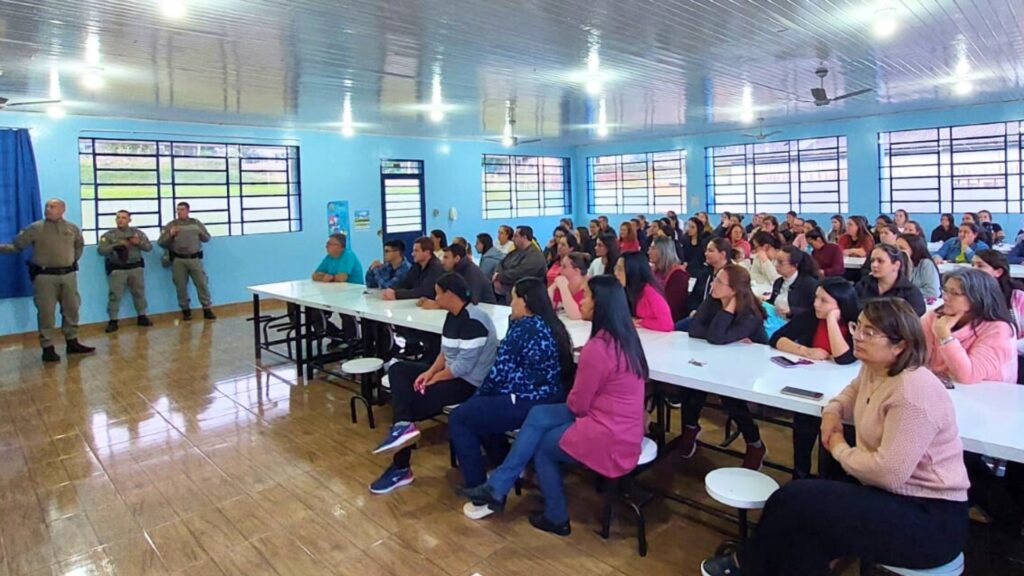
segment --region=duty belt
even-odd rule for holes
[[[187,255],[174,252],[171,252],[171,259],[203,259],[203,252],[201,250],[193,254]]]

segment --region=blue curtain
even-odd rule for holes
[[[42,218],[41,198],[34,154],[28,129],[0,129],[0,242],[9,243],[20,230],[31,223]],[[24,297],[32,295],[32,287],[27,274],[26,262],[29,256],[29,250],[20,254],[0,254],[0,298]]]

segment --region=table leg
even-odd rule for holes
[[[260,360],[262,356],[261,325],[260,324],[260,296],[257,294],[253,294],[253,314],[254,336],[254,356],[256,360]]]
[[[666,404],[661,383],[654,382],[654,392],[653,397],[655,405],[655,413],[656,435],[655,439],[660,452],[664,448],[666,439]]]
[[[314,367],[312,362],[313,356],[313,340],[311,332],[309,329],[310,325],[310,310],[307,306],[304,310],[302,318],[306,332],[304,340],[306,364],[305,365],[305,375],[307,380],[311,380],[314,375]]]
[[[303,372],[304,361],[303,354],[303,327],[302,316],[304,312],[304,307],[297,305],[295,313],[292,317],[292,325],[295,341],[296,378],[302,377]]]

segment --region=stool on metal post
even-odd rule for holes
[[[748,531],[747,511],[762,509],[769,497],[780,487],[775,480],[763,473],[743,468],[732,467],[716,469],[705,476],[705,485],[707,493],[718,502],[737,509],[739,518],[739,542],[743,542],[747,539]],[[719,554],[734,547],[735,541],[728,541],[719,547]]]
[[[342,364],[341,368],[344,373],[354,376],[360,384],[360,392],[352,397],[350,401],[350,409],[352,422],[357,423],[356,403],[361,402],[366,407],[369,425],[371,429],[375,428],[375,422],[372,407],[375,392],[380,396],[380,387],[377,382],[381,382],[380,373],[384,365],[384,360],[378,358],[368,357],[350,360]]]
[[[644,466],[651,463],[657,458],[658,444],[653,440],[644,436],[641,446],[641,452],[635,469],[629,473],[616,479],[603,477],[605,493],[605,500],[603,512],[601,530],[597,533],[604,539],[609,539],[610,533],[611,517],[616,500],[622,501],[632,510],[635,515],[637,526],[638,554],[643,557],[647,555],[646,527],[645,519],[642,508],[652,499],[650,495],[638,501],[634,499],[634,485],[633,480],[638,471]]]
[[[945,565],[929,569],[911,569],[894,567],[882,565],[876,566],[887,573],[891,573],[900,576],[959,576],[963,574],[965,569],[965,561],[964,554],[960,553],[954,560]]]

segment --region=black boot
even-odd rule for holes
[[[143,327],[149,327],[153,325],[152,321],[145,315],[139,315],[137,322],[138,326]]]
[[[108,333],[116,332],[119,328],[118,320],[110,320],[105,328],[105,332]]]
[[[191,309],[183,309],[182,312],[182,320],[185,321],[191,321],[192,319],[192,313]]]
[[[536,529],[562,536],[567,536],[571,534],[571,524],[567,521],[561,525],[552,523],[545,517],[543,512],[529,514],[528,521]]]
[[[204,308],[203,311],[203,315],[204,319],[211,320],[215,320],[217,317],[211,308]]]
[[[43,348],[42,357],[42,361],[45,363],[52,363],[60,361],[60,357],[55,351],[54,346],[48,346]]]
[[[94,352],[95,348],[81,344],[78,339],[71,339],[67,341],[66,348],[66,353],[70,355],[75,354],[88,354]]]

